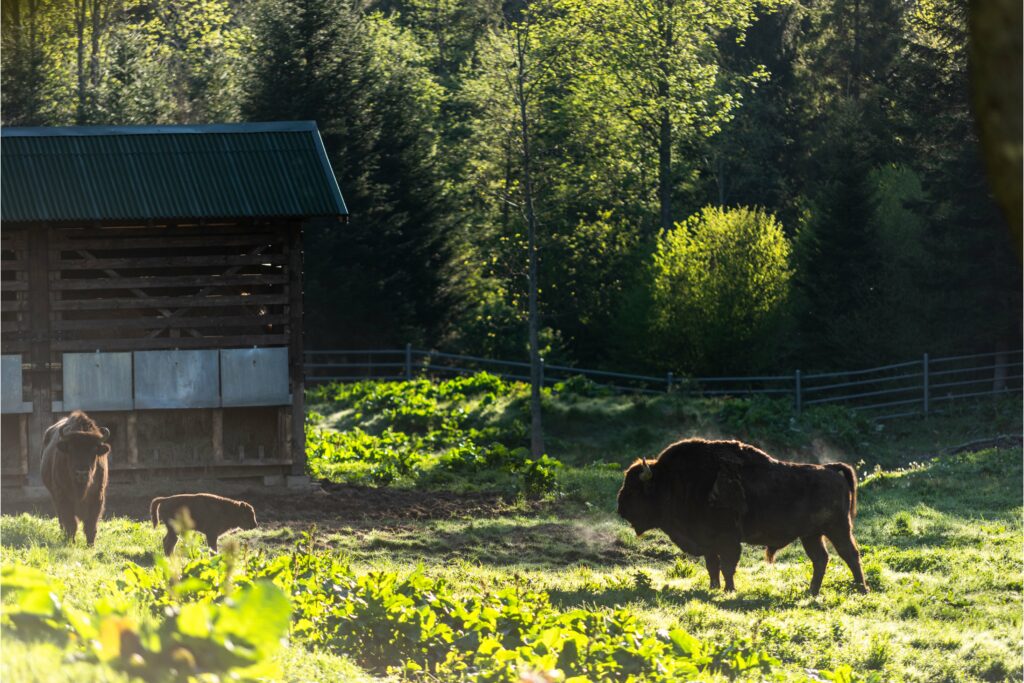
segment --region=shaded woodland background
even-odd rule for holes
[[[162,124],[311,119],[318,122],[352,217],[346,225],[310,226],[307,232],[307,348],[384,348],[412,344],[517,360],[527,355],[525,169],[537,218],[541,337],[546,359],[592,367],[697,374],[851,368],[938,354],[1020,348],[1022,267],[984,176],[968,94],[966,0],[813,0],[800,4],[762,0],[548,0],[504,3],[494,0],[176,0],[2,0],[2,125]],[[525,157],[521,132],[529,128],[531,154]]]

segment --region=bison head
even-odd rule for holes
[[[623,484],[618,493],[617,504],[617,511],[619,515],[631,524],[638,536],[658,525],[658,508],[654,491],[654,477],[655,473],[649,461],[643,460],[638,460],[626,470]]]
[[[74,484],[78,490],[85,490],[91,485],[97,463],[97,459],[108,455],[111,449],[110,445],[104,441],[109,437],[109,430],[101,428],[95,431],[81,432],[66,432],[61,435],[57,445],[58,450],[66,455],[69,473]]]
[[[247,530],[257,528],[258,524],[256,520],[254,508],[249,503],[241,502],[239,506],[239,518],[238,525],[240,529]]]

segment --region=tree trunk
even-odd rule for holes
[[[659,187],[660,225],[662,230],[667,231],[671,229],[673,225],[672,217],[671,144],[671,124],[667,108],[662,111],[659,132],[659,175],[658,179]]]
[[[528,326],[531,390],[530,410],[531,414],[531,453],[535,458],[545,454],[541,407],[542,371],[539,344],[538,284],[536,218],[533,201],[532,170],[529,125],[526,97],[526,44],[528,27],[518,26],[516,30],[516,44],[517,52],[516,95],[519,103],[521,156],[522,156],[524,201],[528,230]]]
[[[87,0],[76,0],[75,7],[76,51],[77,85],[77,100],[76,122],[80,125],[86,123],[86,113],[87,81],[85,67],[85,32]]]

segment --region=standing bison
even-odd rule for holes
[[[44,434],[42,456],[42,480],[52,497],[60,524],[69,541],[73,541],[77,531],[77,522],[81,520],[88,545],[94,545],[98,520],[102,516],[108,479],[109,430],[100,427],[82,411],[75,411],[48,428]]]
[[[627,470],[618,497],[618,513],[640,534],[655,528],[663,530],[684,552],[704,556],[712,588],[719,588],[719,572],[724,576],[726,591],[734,590],[733,576],[741,554],[741,542],[767,546],[766,556],[770,563],[778,550],[799,538],[814,567],[810,593],[818,594],[829,558],[822,537],[828,538],[852,572],[857,590],[868,592],[861,569],[859,552],[852,533],[856,504],[857,481],[853,468],[845,464],[812,465],[779,461],[755,447],[735,441],[713,441],[689,439],[670,445],[654,460],[638,460]]]

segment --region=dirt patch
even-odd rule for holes
[[[316,524],[326,527],[364,523],[397,522],[468,517],[475,518],[492,518],[515,512],[522,513],[541,506],[528,504],[528,510],[496,493],[467,493],[437,492],[327,484],[296,490],[281,488],[243,487],[221,484],[201,487],[179,487],[172,491],[151,484],[128,491],[121,487],[109,490],[105,516],[124,516],[141,521],[149,520],[149,502],[154,496],[185,492],[207,491],[246,501],[253,505],[260,523],[275,526],[282,524]],[[0,505],[3,515],[30,512],[46,516],[54,514],[51,501],[47,499],[29,500],[5,493]]]

